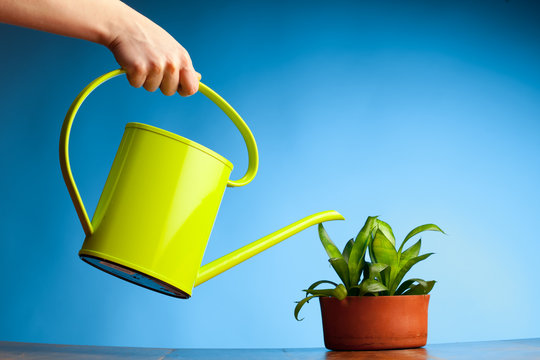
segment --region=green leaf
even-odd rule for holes
[[[427,295],[432,289],[436,281],[432,280],[434,281],[428,281],[426,282],[426,286],[419,284],[414,286],[403,294],[404,295]]]
[[[395,242],[395,237],[393,233],[392,229],[389,224],[381,220],[377,219],[378,228],[389,241],[395,246],[396,240]]]
[[[420,284],[414,286],[403,294],[404,295],[427,295],[432,289],[436,281],[432,280],[434,281],[426,281],[426,285]]]
[[[405,263],[412,258],[416,257],[419,254],[421,246],[421,239],[416,242],[416,243],[399,255],[399,260],[400,264],[404,264]]]
[[[387,264],[389,266],[397,266],[398,259],[396,250],[394,246],[389,239],[387,239],[382,232],[378,230],[373,241],[371,245],[373,250],[374,258],[375,256],[374,262],[379,263]]]
[[[394,294],[395,295],[401,295],[412,287],[417,286],[413,284],[417,281],[417,283],[427,287],[427,283],[425,280],[417,278],[413,278],[405,281],[400,285]]]
[[[347,264],[343,257],[339,258],[332,258],[328,260],[336,272],[347,288],[350,286],[349,271]]]
[[[424,231],[438,231],[444,234],[445,234],[444,231],[434,224],[426,224],[417,227],[410,231],[403,241],[399,249],[399,252],[401,252],[403,248],[403,247],[408,240],[414,236]]]
[[[370,272],[370,268],[368,267],[372,264],[368,262],[366,262],[363,267],[363,273],[364,279],[365,279],[369,278]]]
[[[310,295],[325,296],[329,297],[334,296],[335,291],[333,290],[335,289],[314,289],[312,290],[302,290],[304,291],[308,294]]]
[[[401,267],[398,274],[397,275],[393,280],[391,284],[389,284],[389,295],[394,295],[396,289],[399,284],[402,280],[406,273],[417,263],[426,259],[430,256],[434,254],[432,253],[428,253],[423,255],[415,257],[409,260],[403,265]]]
[[[338,299],[338,300],[342,300],[346,298],[348,294],[347,290],[343,284],[339,284],[334,290],[334,295],[332,295]]]
[[[339,300],[343,300],[347,295],[347,291],[343,284],[339,284],[333,289],[324,289],[302,290],[311,295],[320,296],[326,296],[335,297],[339,299]]]
[[[398,271],[397,272],[398,268],[397,266],[390,267],[392,266],[388,266],[388,267],[381,271],[380,273],[379,280],[388,288],[390,288],[390,284],[392,279],[394,278]]]
[[[371,263],[373,264],[369,264],[369,270],[370,274],[377,273],[379,273],[388,267],[388,265],[387,264],[379,263]]]
[[[352,248],[350,254],[348,264],[350,280],[350,285],[357,285],[360,279],[360,274],[364,265],[365,259],[365,254],[371,240],[371,232],[376,223],[376,217],[369,216],[364,225],[358,234],[355,240]]]
[[[429,293],[432,289],[436,281],[426,281],[422,279],[414,278],[403,282],[398,289],[394,295],[425,295]],[[414,283],[418,283],[415,285]]]
[[[338,286],[338,284],[332,281],[326,280],[322,280],[312,283],[309,288],[310,290],[315,288],[321,284],[326,283],[331,284],[335,286]]]
[[[313,298],[318,296],[312,295],[314,296],[310,296],[306,297],[300,301],[298,301],[294,311],[294,315],[296,320],[298,321],[302,321],[303,319],[304,318],[300,319],[299,320],[298,315],[302,307]]]
[[[388,264],[376,263],[368,263],[366,267],[366,271],[367,270],[364,274],[364,279],[377,279],[380,281],[382,280],[381,276],[381,272],[387,268],[388,268]]]
[[[347,290],[343,284],[339,284],[333,289],[310,289],[302,290],[307,293],[312,295],[311,296],[307,296],[303,299],[297,302],[294,312],[295,319],[299,321],[304,320],[297,317],[302,307],[314,297],[329,296],[335,297],[339,300],[345,299],[347,295]],[[318,286],[314,284],[323,282],[317,282],[311,285],[314,286]],[[322,280],[326,282],[328,281]]]
[[[318,229],[320,240],[324,247],[330,259],[331,258],[343,258],[342,254],[330,238],[325,229],[322,223],[318,224]]]
[[[372,279],[364,279],[360,284],[360,285],[353,286],[352,288],[358,288],[360,291],[359,296],[363,296],[367,293],[375,293],[388,290],[386,286],[380,282],[376,280]]]
[[[354,244],[354,240],[352,239],[350,239],[346,244],[342,253],[345,260],[348,264],[350,253]]]
[[[370,234],[370,240],[368,248],[369,254],[371,261],[375,263],[377,262],[375,258],[375,254],[373,252],[373,248],[372,244],[375,237],[375,236],[377,229]]]
[[[337,287],[339,285],[334,282],[326,280],[322,280],[315,282],[309,286],[308,290],[316,289],[315,288],[321,284],[326,283],[331,284]]]

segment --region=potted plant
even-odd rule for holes
[[[318,227],[320,239],[329,257],[329,262],[341,280],[340,284],[327,280],[321,280],[314,283],[307,289],[305,298],[297,302],[294,313],[296,320],[302,306],[315,297],[319,297],[322,315],[325,346],[332,350],[367,350],[409,348],[425,346],[427,339],[427,316],[429,293],[435,284],[435,280],[427,281],[417,278],[413,278],[403,281],[406,274],[415,264],[429,257],[434,253],[420,255],[421,239],[405,250],[404,245],[416,235],[424,231],[437,231],[444,233],[436,224],[428,224],[419,226],[410,231],[397,249],[394,235],[391,226],[376,217],[369,216],[356,238],[348,240],[342,252],[337,248],[328,235],[322,224]],[[317,288],[323,284],[331,284],[333,288],[323,289]],[[366,253],[369,253],[370,262],[366,261]]]

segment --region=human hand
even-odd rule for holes
[[[189,96],[195,94],[198,90],[201,75],[194,70],[189,54],[174,38],[163,29],[148,19],[134,11],[133,17],[126,20],[123,25],[117,27],[117,32],[111,37],[111,41],[106,45],[114,55],[118,63],[126,72],[128,80],[131,85],[138,88],[142,86],[147,90],[153,92],[159,88],[163,94],[170,96],[177,92],[183,96]]]
[[[24,0],[0,0],[0,22],[3,22],[87,40],[105,45],[111,50],[120,66],[126,71],[129,82],[135,87],[143,87],[150,92],[159,89],[166,95],[172,95],[178,91],[183,97],[197,93],[201,75],[194,70],[189,54],[170,34],[147,18],[119,0],[50,0],[46,1]]]

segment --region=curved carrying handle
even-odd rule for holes
[[[69,139],[72,123],[81,105],[88,95],[101,84],[110,79],[125,73],[124,69],[117,69],[98,77],[83,89],[72,103],[67,113],[61,130],[59,151],[60,155],[60,163],[63,176],[80,221],[87,236],[93,233],[92,225],[84,206],[73,177],[69,160]],[[199,83],[199,91],[216,104],[232,121],[241,133],[247,146],[249,159],[248,168],[244,176],[237,180],[228,180],[227,187],[237,187],[246,185],[253,180],[257,172],[258,166],[258,152],[254,137],[246,124],[237,112],[219,95],[203,83]]]

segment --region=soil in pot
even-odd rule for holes
[[[406,295],[402,296],[376,296],[348,297],[341,301],[332,297],[320,297],[325,346],[331,350],[371,350],[412,348],[424,346],[427,341],[427,327],[429,295]]]

